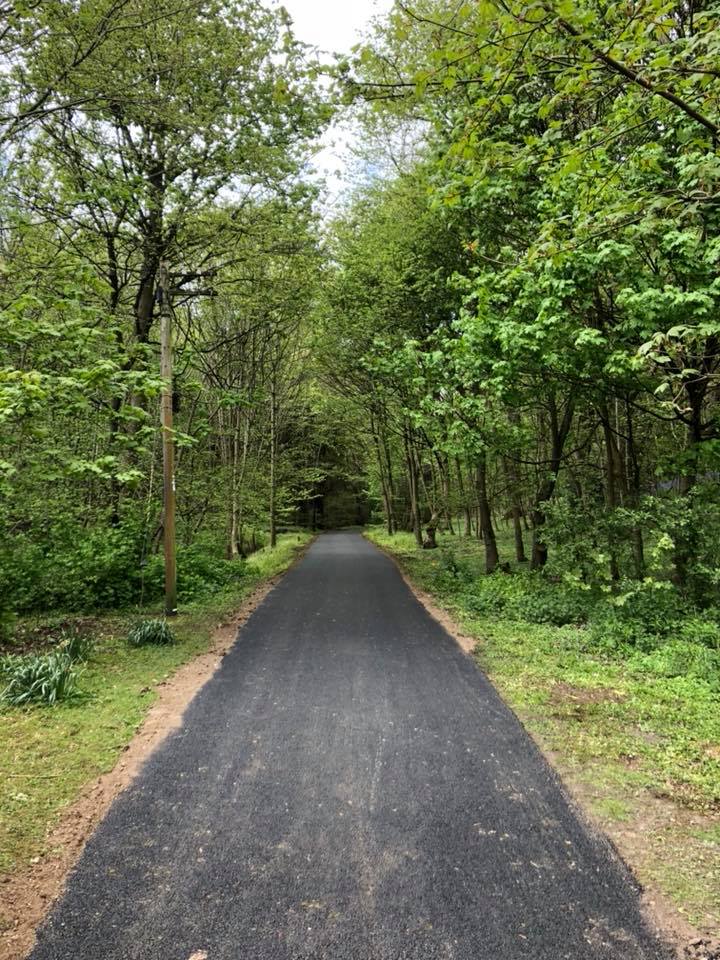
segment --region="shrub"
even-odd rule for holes
[[[590,623],[589,640],[592,645],[602,649],[619,650],[626,648],[649,651],[657,648],[663,640],[678,633],[690,611],[687,604],[671,583],[649,579],[642,582],[632,582],[625,584],[617,596],[608,598],[602,605],[598,605]]]
[[[455,551],[450,548],[444,547],[439,552],[440,567],[450,580],[466,583],[472,581],[472,573],[466,560],[457,557]]]
[[[686,619],[679,626],[678,639],[698,644],[716,651],[720,651],[720,624],[713,620],[706,619],[700,616],[694,616]]]
[[[13,631],[16,619],[13,613],[4,606],[0,605],[0,643],[9,643],[12,639]]]
[[[519,595],[513,606],[513,614],[518,618],[533,623],[560,626],[585,623],[590,618],[596,602],[593,592],[578,585],[562,583],[548,583],[539,578],[533,589]]]
[[[611,608],[602,611],[589,625],[588,634],[588,646],[608,653],[617,652],[630,649],[645,650],[653,649],[658,643],[658,637],[648,630],[642,621],[630,620],[617,615],[618,614]]]
[[[72,612],[111,608],[116,609],[153,601],[162,597],[164,586],[163,557],[158,554],[147,555],[146,535],[140,520],[129,518],[118,528],[102,526],[87,529],[74,522],[56,521],[46,529],[30,531],[0,539],[0,595],[19,612],[53,609]],[[224,559],[222,542],[216,537],[208,537],[191,545],[178,547],[178,597],[184,603],[222,588],[245,576],[246,565],[241,561]]]
[[[70,698],[75,693],[78,674],[77,670],[69,656],[61,649],[48,654],[24,656],[7,655],[3,658],[0,667],[0,673],[7,684],[0,695],[0,702],[13,706],[22,706],[34,703],[51,705]]]
[[[33,531],[10,538],[0,549],[0,591],[9,597],[17,610],[56,609],[75,611],[106,607],[120,607],[137,601],[140,595],[141,581],[142,530],[137,524],[129,523],[123,527],[86,529],[74,524],[58,522],[42,533]]]
[[[472,612],[479,615],[488,615],[513,617],[509,612],[518,593],[522,588],[518,577],[509,577],[505,575],[498,574],[489,576],[477,578],[463,594],[464,604]]]
[[[162,619],[152,619],[142,621],[132,628],[127,638],[129,645],[135,647],[140,647],[150,645],[169,645],[175,643],[175,637],[166,621]]]
[[[242,578],[246,572],[246,564],[241,560],[228,560],[221,555],[217,545],[200,543],[187,547],[179,547],[177,556],[178,574],[178,597],[181,602],[186,603],[204,595],[212,593]],[[162,597],[164,578],[164,563],[162,555],[155,555],[148,559],[144,572],[144,596],[146,600]]]
[[[644,674],[651,674],[662,678],[691,677],[707,682],[713,690],[720,690],[720,651],[710,649],[695,642],[679,639],[673,639],[665,642],[649,653],[636,653],[629,661],[629,666]]]
[[[591,614],[597,601],[596,594],[579,584],[555,583],[546,580],[541,574],[525,573],[510,576],[498,573],[491,576],[477,579],[463,595],[465,604],[471,611],[480,615],[492,615],[514,620],[523,620],[533,623],[560,626],[585,622]]]

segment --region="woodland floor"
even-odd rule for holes
[[[638,887],[607,841],[580,815],[543,756],[480,670],[415,599],[391,561],[356,534],[323,535],[251,616],[217,672],[193,701],[178,729],[155,751],[91,838],[62,899],[41,931],[32,959],[116,960],[230,960],[235,957],[382,960],[495,957],[499,960],[660,960],[669,956],[643,910]]]

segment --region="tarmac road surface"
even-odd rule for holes
[[[152,755],[131,787],[121,795],[89,842],[62,899],[40,932],[31,960],[443,960],[664,960],[670,956],[643,921],[637,887],[608,844],[579,818],[544,759],[483,674],[413,597],[391,561],[357,533],[323,534],[253,614],[218,671],[191,703],[181,727]]]

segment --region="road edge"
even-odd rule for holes
[[[624,853],[621,842],[617,841],[592,811],[580,785],[568,777],[557,754],[550,750],[540,737],[527,727],[492,679],[482,668],[473,654],[481,640],[465,633],[448,610],[440,605],[432,595],[418,587],[412,580],[398,557],[363,533],[363,538],[391,561],[409,590],[432,618],[436,620],[466,656],[472,660],[476,668],[484,675],[504,704],[511,712],[540,752],[553,773],[566,798],[576,814],[589,830],[602,839],[629,873],[640,894],[640,902],[644,918],[659,939],[682,960],[715,960],[720,954],[714,952],[715,946],[711,946],[712,954],[695,952],[696,947],[705,943],[702,933],[682,917],[679,911],[660,890],[642,884],[636,875],[632,862]]]
[[[36,932],[62,894],[88,840],[105,817],[116,798],[130,786],[149,757],[181,723],[187,707],[219,668],[224,657],[238,639],[241,629],[276,586],[304,557],[317,537],[313,537],[297,551],[290,564],[282,571],[257,585],[232,614],[219,623],[213,632],[207,649],[178,668],[175,673],[157,685],[158,696],[133,737],[122,751],[113,769],[89,782],[48,833],[45,854],[26,867],[0,878],[0,891],[4,914],[10,921],[9,929],[0,931],[0,960],[18,960],[27,956],[35,944]]]

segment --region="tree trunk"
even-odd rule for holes
[[[635,511],[639,508],[641,492],[641,481],[640,470],[634,438],[634,431],[631,406],[627,398],[625,403],[626,423],[626,455],[625,459],[627,475],[626,481],[631,505]],[[642,580],[645,575],[644,541],[642,529],[639,523],[634,523],[632,531],[632,542],[634,575],[637,580]]]
[[[477,474],[478,507],[480,515],[483,541],[485,549],[485,573],[490,574],[496,570],[499,564],[499,556],[489,500],[487,490],[487,463],[486,458],[484,454],[478,463]]]
[[[237,494],[240,452],[240,426],[238,410],[235,410],[232,417],[232,426],[233,430],[231,452],[231,484],[229,510],[229,529],[227,549],[227,555],[229,559],[236,559],[239,553],[238,548],[238,498]]]
[[[426,531],[427,535],[422,545],[424,549],[437,549],[438,546],[436,538],[438,517],[437,511],[434,511],[426,526]]]
[[[698,482],[699,456],[704,435],[702,418],[704,404],[708,383],[707,378],[702,376],[685,383],[685,392],[687,396],[690,410],[687,426],[687,442],[685,454],[685,469],[680,478],[680,495],[687,499]],[[690,527],[684,526],[675,531],[674,579],[678,586],[684,589],[688,587],[691,578],[690,569],[697,553],[696,532]]]
[[[531,515],[532,519],[532,546],[531,569],[542,569],[548,561],[548,548],[542,536],[542,528],[547,520],[544,506],[551,498],[554,492],[563,457],[563,450],[572,425],[575,406],[575,396],[571,393],[567,401],[562,421],[558,421],[558,413],[555,399],[553,395],[549,399],[551,439],[551,453],[548,473],[538,488]]]
[[[441,494],[442,502],[442,511],[445,517],[448,532],[453,536],[455,532],[453,523],[450,490],[450,468],[448,458],[436,454],[440,479]]]
[[[406,427],[404,434],[404,441],[410,505],[412,530],[418,547],[422,547],[423,543],[418,489],[419,485],[417,464],[412,446],[412,440]]]
[[[516,561],[521,564],[527,562],[525,551],[522,524],[523,511],[519,496],[520,488],[517,466],[513,460],[508,458],[506,462],[506,470],[511,499]]]
[[[467,498],[462,473],[462,469],[460,459],[456,457],[456,469],[458,481],[458,489],[463,506],[464,518],[464,536],[468,538],[472,536],[472,514],[470,505]]]
[[[612,515],[616,511],[619,504],[618,493],[618,453],[610,422],[608,408],[605,402],[598,407],[602,423],[605,445],[606,498],[608,511]],[[617,556],[617,548],[614,535],[608,530],[608,542],[610,554],[609,566],[611,579],[617,583],[620,579],[620,571]]]
[[[388,478],[386,472],[385,460],[379,435],[379,429],[373,415],[371,413],[371,430],[375,447],[378,464],[386,522],[387,532],[391,537],[395,532],[395,528],[392,504],[392,500]]]
[[[245,503],[244,488],[249,450],[250,426],[250,418],[246,411],[243,416],[244,423],[243,438],[241,461],[236,490],[236,531],[237,555],[245,557],[244,543],[244,507]]]

